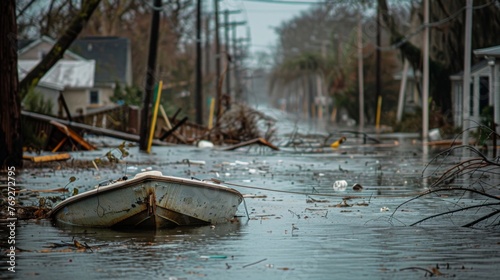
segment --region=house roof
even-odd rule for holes
[[[470,72],[472,76],[480,72],[485,68],[488,67],[488,62],[487,60],[483,60],[471,66]],[[463,79],[464,71],[461,71],[455,74],[451,75],[450,74],[450,79],[455,80],[459,80]]]
[[[480,56],[487,57],[485,56],[494,57],[500,57],[500,45],[496,46],[495,46],[487,48],[477,49],[473,51],[476,56]]]
[[[129,39],[117,37],[87,37],[74,41],[70,48],[74,52],[88,59],[92,59],[96,61],[95,78],[95,83],[112,83],[117,82],[126,83],[130,82],[128,77],[129,61],[129,56],[130,44]]]
[[[42,42],[46,42],[50,44],[50,45],[54,45],[56,42],[51,38],[47,36],[43,36],[37,39],[26,39],[18,40],[18,56],[19,56],[33,48],[34,48]],[[70,50],[66,50],[64,54],[69,56],[77,60],[84,60],[86,59],[78,55]]]
[[[71,61],[73,60],[60,60],[45,74],[41,80],[43,83],[75,88],[90,88],[94,87],[94,79],[95,61],[91,60]],[[18,63],[19,78],[21,79],[34,67],[39,63],[39,60],[20,60]]]

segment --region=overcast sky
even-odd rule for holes
[[[285,3],[270,3],[281,1],[279,0],[228,0],[224,0],[220,2],[220,10],[223,11],[226,9],[231,10],[240,10],[241,14],[231,15],[231,21],[237,21],[246,20],[249,28],[251,40],[251,46],[250,51],[253,53],[257,51],[264,51],[269,50],[270,46],[275,45],[278,37],[273,28],[279,26],[283,21],[287,21],[300,14],[300,12],[308,9],[312,6],[303,2],[321,2],[318,0],[307,0],[295,1],[302,4],[291,4],[293,1],[285,1]],[[246,27],[238,27],[238,37],[246,37]]]

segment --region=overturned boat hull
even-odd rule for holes
[[[71,197],[56,205],[48,215],[59,224],[88,227],[115,227],[138,228],[164,228],[188,225],[201,225],[223,223],[233,219],[239,205],[244,200],[240,192],[220,184],[202,181],[169,176],[164,176],[158,171],[139,173],[132,179],[111,184]]]

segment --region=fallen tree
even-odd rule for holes
[[[431,198],[435,207],[428,207],[427,210],[434,212],[410,224],[411,226],[433,221],[443,222],[443,220],[465,227],[500,227],[500,158],[496,157],[494,152],[492,157],[488,157],[486,145],[489,141],[484,141],[479,149],[471,145],[465,145],[453,146],[440,153],[429,162],[424,170],[424,179],[429,181],[428,190],[417,196],[410,199],[399,205],[391,216],[391,219],[395,219],[395,214],[410,203],[419,200]],[[490,130],[489,138],[494,138],[499,136]],[[493,151],[497,147],[493,146]]]

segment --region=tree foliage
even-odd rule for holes
[[[69,24],[49,52],[22,80],[19,85],[19,91],[23,97],[30,89],[37,85],[41,79],[51,68],[57,61],[63,57],[65,51],[68,49],[79,34],[90,17],[99,4],[100,0],[84,0],[82,4],[81,10],[74,16]]]
[[[463,69],[464,62],[464,45],[466,0],[438,0],[430,2],[429,13],[430,23],[430,95],[445,114],[451,110],[451,93],[449,76],[459,72]],[[422,69],[421,36],[423,29],[423,1],[417,2],[411,8],[411,29],[400,28],[405,25],[398,24],[395,18],[396,12],[388,5],[387,0],[378,0],[378,4],[382,10],[382,19],[391,35],[391,43],[399,49],[403,57],[409,60],[414,69]],[[500,37],[491,35],[500,33],[500,6],[496,0],[474,0],[472,35],[472,49],[484,48],[500,44]],[[478,62],[481,58],[473,57],[473,62]]]
[[[320,76],[325,85],[327,95],[334,99],[335,107],[342,107],[348,110],[349,115],[357,119],[358,115],[359,102],[358,98],[357,53],[358,47],[356,39],[357,31],[357,14],[362,6],[346,4],[333,5],[329,1],[325,7],[312,9],[285,23],[277,29],[280,36],[278,49],[271,77],[271,85],[274,94],[278,94],[280,98],[290,98],[291,93],[296,91],[289,88],[304,87],[301,94],[314,92],[310,79],[316,75]],[[365,109],[368,117],[373,120],[375,116],[375,98],[369,98],[375,95],[375,53],[376,47],[374,43],[375,37],[371,28],[376,20],[372,17],[366,17],[364,21],[364,43],[363,52],[365,84]],[[396,52],[382,52],[383,70],[382,76],[384,88],[383,94],[385,107],[397,103],[395,95],[396,91],[393,80],[393,75],[397,65]],[[296,82],[305,79],[304,83]],[[291,97],[297,100],[299,97]]]

